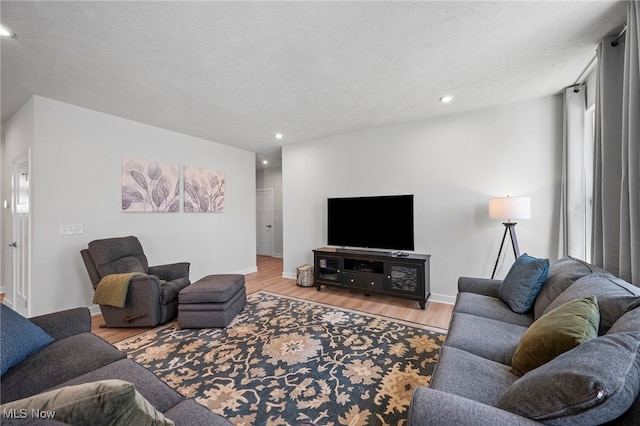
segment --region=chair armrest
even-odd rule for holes
[[[149,267],[148,274],[157,276],[160,280],[171,281],[178,278],[188,278],[189,274],[190,262],[182,262],[180,263],[176,263]]]
[[[29,318],[31,322],[44,330],[48,334],[56,340],[59,340],[70,336],[87,332],[91,332],[91,316],[88,308],[82,307],[52,313]]]
[[[524,426],[539,425],[540,423],[504,410],[459,396],[424,387],[417,387],[413,394],[409,410],[407,426],[439,426],[443,425],[470,426],[504,425],[515,426]]]
[[[494,297],[498,297],[498,291],[503,280],[488,279],[484,278],[463,277],[459,277],[458,282],[458,292],[467,292],[479,294]]]
[[[149,312],[156,308],[154,307],[161,302],[161,286],[159,277],[155,275],[141,275],[133,277],[130,282],[128,291],[127,300],[135,300],[137,304],[141,304],[146,305],[145,309]]]

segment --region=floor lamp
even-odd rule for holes
[[[494,279],[507,234],[509,233],[516,260],[520,255],[515,229],[516,222],[513,222],[514,219],[530,219],[530,197],[507,197],[501,198],[489,199],[489,218],[504,220],[503,224],[505,228],[495,264],[491,278]]]

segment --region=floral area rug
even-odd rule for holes
[[[224,416],[236,425],[295,425],[306,422],[322,425],[402,425],[406,423],[408,408],[413,389],[418,385],[428,386],[438,355],[439,349],[445,338],[444,330],[261,291],[250,295],[245,308],[226,329],[179,329],[175,322],[116,343],[118,348],[128,353],[129,357],[149,369],[182,395],[194,399],[214,412]]]

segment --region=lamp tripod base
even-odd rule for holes
[[[494,279],[497,269],[506,238],[507,232],[509,232],[514,254],[516,260],[520,256],[520,252],[516,235],[515,228],[516,223],[507,222],[502,224],[506,227],[505,228],[495,264],[491,277],[491,279]]]

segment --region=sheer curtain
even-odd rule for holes
[[[587,220],[586,214],[588,205],[585,177],[586,170],[592,168],[591,164],[585,164],[585,151],[589,146],[585,144],[584,128],[585,124],[586,100],[586,85],[566,88],[564,94],[562,174],[561,193],[561,209],[559,251],[560,256],[570,256],[589,261],[587,254],[586,227],[592,225]]]
[[[639,13],[637,1],[630,1],[628,8],[626,36],[615,46],[610,45],[616,37],[604,39],[598,47],[598,67],[596,103],[593,222],[592,254],[594,263],[636,285],[640,285],[640,61],[638,23]]]

